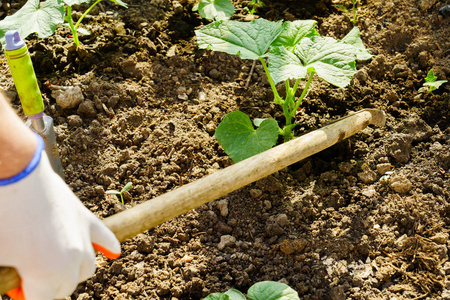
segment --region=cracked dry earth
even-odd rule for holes
[[[446,84],[432,94],[417,92],[431,67],[439,79],[450,78],[450,16],[438,12],[449,1],[427,0],[362,0],[359,24],[362,40],[374,56],[370,61],[357,63],[358,72],[349,87],[343,89],[334,87],[317,78],[297,117],[296,135],[320,128],[328,122],[363,108],[376,108],[385,111],[387,120],[385,128],[370,127],[330,148],[215,201],[211,202],[124,242],[122,257],[113,262],[97,256],[98,269],[93,277],[80,284],[70,299],[76,300],[99,299],[200,299],[212,292],[223,292],[230,288],[246,291],[252,284],[264,280],[282,281],[296,290],[302,299],[450,299],[449,231],[450,227],[450,141],[449,114],[450,84]],[[251,73],[252,62],[222,53],[214,53],[197,49],[194,30],[208,23],[192,11],[194,0],[130,0],[128,10],[104,3],[92,11],[84,25],[92,34],[82,39],[83,48],[74,48],[67,28],[59,28],[54,36],[42,40],[30,36],[28,43],[46,105],[46,113],[54,118],[66,181],[87,208],[103,219],[233,164],[213,136],[216,127],[226,113],[238,109],[254,117],[270,117],[282,121],[282,111],[272,103],[272,93],[261,65],[257,64]],[[320,35],[342,38],[353,26],[335,6],[337,1],[268,0],[257,16],[271,20],[316,19]],[[20,113],[19,102],[3,53],[0,84]],[[104,194],[107,189],[119,189],[131,181],[133,186],[125,195],[125,207],[117,197]],[[24,2],[3,1],[0,19],[15,12]],[[247,1],[234,0],[237,20],[246,18]],[[79,17],[85,7],[74,7],[74,18]],[[338,1],[349,6],[352,1]]]

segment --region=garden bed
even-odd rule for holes
[[[437,13],[446,1],[362,0],[359,26],[364,44],[374,56],[371,60],[357,63],[358,72],[347,89],[336,88],[316,77],[312,83],[313,89],[304,101],[296,118],[300,124],[294,131],[298,135],[320,128],[328,122],[363,108],[376,108],[386,111],[387,122],[384,128],[370,127],[324,151],[213,202],[204,205],[123,243],[121,258],[111,262],[97,256],[98,270],[93,277],[78,287],[70,299],[200,299],[212,292],[222,292],[231,287],[245,292],[252,284],[264,280],[284,282],[296,290],[302,299],[450,299],[447,278],[450,274],[448,258],[450,214],[450,130],[449,125],[450,87],[448,83],[432,93],[419,93],[428,71],[432,68],[439,79],[450,78],[450,17]],[[227,54],[198,49],[193,30],[208,23],[191,10],[196,1],[151,0],[141,1],[132,0],[127,10],[104,2],[83,24],[93,35],[81,38],[82,48],[73,48],[69,28],[59,27],[55,36],[41,40],[30,38],[29,47],[46,104],[46,113],[54,118],[66,182],[89,209],[102,219],[231,165],[232,161],[214,139],[214,131],[225,114],[238,109],[253,117],[268,117],[283,121],[282,110],[273,104],[273,95],[259,61],[251,73],[252,63]],[[317,19],[319,34],[341,39],[352,29],[352,23],[329,1],[267,1],[257,16],[272,20]],[[80,86],[83,100],[65,107],[56,103],[54,91],[62,86]],[[0,83],[16,107],[20,107],[3,53]],[[104,194],[107,189],[121,189],[129,181],[133,186],[125,195],[125,206],[114,196]],[[244,19],[247,1],[233,1],[237,9],[236,19]],[[20,2],[2,6],[3,16],[20,7]],[[382,178],[386,171],[395,172]]]

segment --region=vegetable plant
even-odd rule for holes
[[[445,80],[437,80],[437,78],[434,74],[434,73],[432,69],[427,73],[427,77],[425,79],[425,83],[423,83],[423,87],[419,89],[419,92],[425,92],[427,91],[431,93],[435,90],[437,89],[443,84],[449,81]]]
[[[352,10],[351,12],[348,8],[343,5],[338,4],[335,6],[344,12],[344,13],[349,19],[355,27],[361,15],[359,16],[357,15],[359,3],[359,0],[352,0]]]
[[[201,16],[202,17],[209,20],[223,20],[228,19],[234,14],[235,10],[234,6],[230,0],[202,0],[195,5],[192,10],[194,11],[198,11]]]
[[[5,40],[4,35],[9,30],[17,30],[23,39],[33,33],[37,33],[39,38],[44,38],[53,35],[58,25],[66,26],[70,28],[75,43],[78,47],[80,45],[78,33],[88,35],[89,31],[81,27],[80,24],[84,18],[101,0],[96,0],[82,15],[74,25],[72,18],[72,6],[90,2],[92,0],[47,0],[41,4],[39,0],[28,0],[26,4],[18,11],[14,15],[6,17],[4,20],[0,21],[0,42],[5,45]],[[109,0],[121,6],[127,7],[127,4],[120,0]]]
[[[284,136],[284,141],[288,141],[294,138],[293,130],[296,125],[294,120],[300,105],[307,95],[312,80],[315,75],[338,87],[344,87],[348,85],[356,71],[355,60],[368,60],[371,56],[361,41],[359,29],[355,26],[341,41],[328,37],[319,36],[315,28],[316,20],[299,20],[291,22],[272,22],[261,18],[250,22],[242,22],[227,20],[214,22],[196,31],[197,40],[199,48],[239,55],[243,59],[258,59],[263,67],[274,95],[274,102],[282,107],[286,121],[282,129],[274,119],[255,119],[252,123],[249,117],[242,112],[237,111],[227,114],[217,128],[215,134],[218,141],[233,161],[237,162],[269,149],[277,142],[279,135]],[[286,89],[286,96],[282,99],[277,90],[275,85],[283,81]],[[302,79],[307,80],[302,89],[300,84]],[[296,96],[297,90],[301,90],[300,96]],[[290,79],[296,80],[292,87]],[[253,126],[257,127],[256,131]]]
[[[248,7],[244,7],[245,10],[251,15],[253,15],[258,12],[258,9],[265,6],[265,3],[263,1],[259,0],[251,0],[250,3],[250,4],[252,8],[250,10]]]
[[[131,188],[132,184],[132,182],[128,182],[120,191],[114,190],[108,190],[104,193],[107,194],[116,195],[120,195],[121,200],[122,204],[124,204],[123,193],[127,191]]]
[[[250,287],[247,293],[248,300],[298,300],[300,299],[297,292],[287,285],[283,283],[270,281],[263,281],[257,283]],[[214,293],[207,296],[204,300],[246,300],[246,297],[239,291],[235,289],[231,289],[224,293]]]

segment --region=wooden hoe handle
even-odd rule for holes
[[[349,137],[370,125],[385,126],[385,115],[383,111],[372,109],[365,109],[335,121],[328,125],[266,151],[193,182],[131,208],[109,217],[103,220],[107,227],[111,229],[121,242],[191,210],[265,177],[286,167],[323,150]],[[14,268],[0,267],[0,295],[19,286],[20,282],[19,276]]]

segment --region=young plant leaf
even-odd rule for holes
[[[201,16],[206,19],[211,20],[215,19],[216,20],[225,20],[230,18],[234,14],[235,10],[233,3],[228,0],[202,0],[197,4],[193,6],[193,11],[198,11]]]
[[[278,136],[279,128],[275,119],[267,119],[262,122],[257,130],[254,129],[251,120],[245,113],[239,111],[235,111],[226,115],[215,131],[215,136],[219,143],[224,149],[227,154],[231,157],[234,162],[238,162],[257,154],[269,149],[276,144]]]
[[[241,22],[228,20],[218,21],[207,25],[200,29],[195,31],[199,48],[225,52],[232,55],[237,54],[243,59],[257,59],[265,54],[270,45],[280,33],[283,27],[282,21],[272,22],[262,19],[257,19],[250,22]]]
[[[302,39],[299,44],[295,47],[294,52],[304,64],[308,71],[308,72],[315,71],[319,77],[336,86],[341,87],[347,86],[356,72],[355,60],[356,58],[356,51],[354,47],[342,42],[337,41],[333,38],[327,37],[313,36],[315,37]]]
[[[210,294],[202,300],[230,300],[230,297],[227,295],[223,293],[214,293]]]
[[[58,25],[64,22],[65,11],[64,4],[61,0],[46,0],[41,6],[39,0],[29,0],[21,9],[11,16],[6,17],[4,20],[0,21],[0,41],[3,46],[6,42],[4,35],[9,30],[17,30],[23,39],[33,33],[37,33],[40,38],[44,38],[52,35],[55,31]]]
[[[85,3],[89,3],[91,1],[89,0],[62,0],[65,4],[69,6],[78,5]]]
[[[422,85],[424,86],[428,86],[429,87],[429,91],[431,92],[437,89],[443,84],[449,81],[445,80],[437,80],[439,81],[430,82],[426,82]]]
[[[425,79],[425,83],[423,83],[423,87],[418,90],[420,93],[428,91],[428,92],[432,92],[437,89],[443,84],[449,81],[445,80],[438,80],[437,82],[437,78],[434,74],[434,72],[432,69],[427,73],[427,77]]]
[[[302,38],[306,37],[310,37],[319,35],[315,28],[317,22],[313,20],[297,20],[292,22],[286,21],[282,31],[279,36],[275,39],[271,45],[271,47],[278,47],[283,46],[289,49],[289,50],[299,43]]]
[[[303,66],[299,58],[294,54],[289,51],[284,47],[279,47],[271,50],[268,54],[269,60],[269,64],[268,68],[273,80],[275,84],[290,78],[297,79],[305,78],[307,74],[307,68]]]
[[[263,281],[255,284],[249,288],[247,296],[249,300],[300,300],[297,292],[287,285],[283,283],[276,282],[270,281]]]
[[[132,182],[129,182],[122,188],[121,193],[123,193],[127,191],[131,188],[132,184]]]
[[[264,120],[266,120],[266,118],[256,118],[253,120],[253,124],[257,127],[259,127]]]
[[[355,52],[357,56],[356,59],[359,60],[367,60],[373,57],[365,47],[360,37],[360,31],[357,27],[353,27],[353,29],[341,40],[344,42],[354,47],[355,47]]]
[[[105,192],[105,194],[118,195],[119,195],[122,193],[116,190],[109,190]]]
[[[427,77],[425,78],[425,82],[434,82],[438,79],[437,78],[434,74],[434,72],[431,68],[430,70],[427,74]]]
[[[109,0],[112,2],[123,7],[128,8],[127,4],[124,2],[120,0]]]
[[[246,300],[245,296],[239,291],[235,289],[230,289],[224,294],[228,295],[230,300]]]

